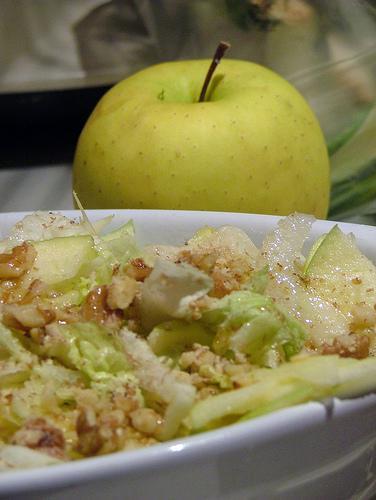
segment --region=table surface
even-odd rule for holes
[[[0,212],[47,210],[64,210],[73,208],[71,181],[72,183],[72,169],[71,164],[64,164],[40,166],[35,166],[4,168],[0,168]]]

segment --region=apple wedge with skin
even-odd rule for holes
[[[268,69],[250,62],[229,59],[222,61],[207,90],[204,102],[198,102],[201,88],[211,60],[196,60],[165,63],[147,68],[118,83],[100,100],[88,120],[79,138],[74,161],[74,188],[85,208],[135,208],[211,210],[279,214],[287,214],[297,211],[314,214],[317,218],[325,218],[329,201],[329,165],[326,145],[316,117],[303,97],[287,81]]]
[[[376,266],[358,249],[353,234],[344,234],[337,224],[325,235],[319,239],[313,247],[307,259],[304,272],[310,286],[317,290],[320,297],[330,302],[335,303],[337,308],[346,315],[353,313],[355,307],[368,307],[373,313],[376,302]]]

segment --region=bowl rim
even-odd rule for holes
[[[339,420],[366,410],[376,412],[376,394],[368,394],[360,397],[344,400],[332,398],[319,402],[310,402],[282,409],[264,416],[257,417],[249,421],[237,423],[221,428],[153,445],[149,447],[125,451],[58,464],[27,469],[22,469],[0,472],[0,495],[57,489],[76,485],[83,482],[126,475],[135,472],[141,473],[146,470],[156,470],[171,465],[172,459],[175,466],[184,464],[199,456],[203,458],[216,455],[222,452],[224,448],[229,452],[235,450],[246,442],[249,449],[263,443],[269,442],[281,435],[294,435],[299,429],[310,433],[329,420]],[[44,473],[48,468],[48,474]]]
[[[166,465],[173,459],[174,463],[185,463],[195,456],[204,457],[219,453],[225,448],[232,451],[245,442],[251,447],[264,442],[269,442],[281,434],[295,433],[297,428],[312,430],[329,419],[339,419],[363,411],[371,410],[376,412],[376,393],[355,398],[343,400],[333,398],[319,402],[310,402],[282,409],[263,416],[217,429],[161,443],[145,448],[118,452],[106,455],[53,465],[27,469],[14,469],[0,472],[0,495],[49,490],[70,486],[86,481],[112,477],[137,471],[141,473],[147,469],[161,468]],[[149,210],[121,210],[86,210],[87,215],[97,218],[111,214],[124,216],[138,220],[149,218],[149,222],[162,219],[167,223],[167,219],[179,217],[201,221],[206,218],[214,223],[222,220],[222,225],[238,220],[244,223],[250,222],[260,228],[264,227],[263,232],[271,229],[282,216],[220,212]],[[366,242],[376,234],[376,227],[342,222],[317,220],[312,233],[320,233],[337,224],[346,231],[354,232],[356,237]],[[0,214],[0,222],[6,217],[12,224],[22,217],[35,212],[9,212]],[[74,217],[82,215],[79,210],[56,210],[52,212]],[[376,247],[373,255],[376,260]],[[43,473],[48,467],[48,474]]]

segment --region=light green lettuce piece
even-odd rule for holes
[[[196,343],[205,346],[211,346],[213,341],[213,333],[201,323],[197,321],[193,322],[187,322],[179,320],[173,320],[161,324],[154,328],[147,338],[148,343],[155,355],[169,358],[174,364],[178,363],[180,355]],[[229,376],[219,371],[213,366],[209,364],[200,365],[199,374],[212,384],[216,384],[224,390],[232,386]]]
[[[0,322],[0,360],[6,360],[11,359],[15,363],[21,363],[26,365],[30,365],[34,363],[36,359],[36,357],[24,347],[19,339],[13,334],[11,330],[7,328]]]
[[[122,239],[123,238],[127,239],[131,244],[135,244],[135,227],[133,222],[134,221],[130,220],[125,223],[119,227],[101,236],[101,239],[104,241],[109,242]]]
[[[173,320],[161,324],[155,327],[149,335],[147,339],[149,345],[156,356],[166,356],[175,360],[186,349],[196,343],[203,345],[210,346],[213,339],[213,334],[201,324],[197,322],[190,323],[179,320]]]
[[[99,255],[94,259],[87,262],[82,266],[77,274],[73,278],[62,281],[53,285],[51,289],[58,294],[55,299],[48,298],[58,307],[65,307],[71,305],[79,305],[83,302],[90,290],[91,290],[95,287],[110,284],[112,279],[114,262],[112,262],[101,255]]]
[[[264,294],[267,287],[269,283],[269,271],[268,266],[264,266],[257,271],[253,272],[248,283],[245,284],[244,288],[260,294]]]
[[[106,234],[96,241],[99,253],[107,260],[113,263],[123,264],[127,262],[127,261],[140,255],[141,253],[136,243],[134,223],[131,220],[111,232]]]
[[[264,366],[275,366],[284,361],[288,360],[291,356],[300,352],[307,334],[302,325],[289,316],[268,297],[249,290],[234,292],[214,302],[209,310],[203,313],[202,321],[216,330],[216,336],[213,343],[213,349],[223,356],[228,351],[237,351],[247,354],[253,364]]]
[[[220,299],[212,301],[209,309],[203,313],[202,320],[211,327],[228,326],[233,331],[239,328],[254,315],[258,312],[262,312],[265,305],[269,305],[269,301],[266,296],[250,291],[235,291],[230,294]]]
[[[26,349],[18,338],[8,329],[0,323],[0,363],[1,367],[0,374],[0,389],[5,388],[13,387],[21,384],[28,379],[31,373],[31,366],[38,361],[38,358]]]
[[[39,354],[50,357],[59,361],[65,366],[78,370],[86,376],[92,381],[99,381],[129,370],[129,365],[121,345],[116,335],[108,331],[103,327],[94,323],[73,323],[75,324],[57,325],[53,325],[48,329],[48,333],[45,337],[43,345],[39,347]]]

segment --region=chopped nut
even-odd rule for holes
[[[372,307],[366,304],[356,304],[351,310],[353,317],[352,321],[349,327],[354,331],[364,330],[368,328],[372,328],[376,326],[376,310]]]
[[[0,279],[8,279],[17,278],[23,275],[27,270],[31,269],[32,266],[37,254],[35,248],[31,245],[26,243],[22,243],[24,244],[14,247],[10,254],[0,254]]]
[[[82,409],[79,414],[76,423],[76,431],[78,436],[78,440],[77,449],[82,455],[87,456],[93,455],[97,453],[100,449],[103,443],[103,441],[99,431],[99,427],[96,422],[95,414],[88,409]]]
[[[132,302],[136,294],[138,287],[136,280],[126,275],[115,275],[112,280],[112,282],[108,288],[107,301],[107,305],[112,309],[126,309]]]
[[[162,423],[162,419],[160,415],[151,408],[140,408],[130,413],[131,422],[134,428],[139,431],[145,434],[150,435],[154,435],[159,427]]]
[[[350,357],[358,359],[366,358],[369,354],[370,340],[368,336],[359,334],[354,334],[350,336],[350,342],[343,343],[340,339],[334,339],[334,340],[332,345],[324,344],[322,348],[322,354],[327,355],[333,354],[337,354],[342,357]]]
[[[135,279],[137,281],[143,281],[151,274],[152,268],[146,264],[142,258],[137,258],[130,261],[127,265],[125,269],[126,274],[131,278]]]
[[[45,290],[46,286],[43,282],[38,279],[34,280],[33,280],[25,294],[20,302],[20,304],[26,304],[30,303],[36,298]]]
[[[7,327],[23,330],[27,330],[33,328],[38,328],[43,327],[55,319],[55,313],[49,310],[43,309],[34,304],[27,304],[23,305],[13,304],[7,304],[3,306],[3,322]]]
[[[94,288],[89,292],[83,305],[81,311],[83,319],[87,321],[91,321],[106,325],[110,327],[120,327],[122,319],[122,311],[118,310],[112,311],[107,304],[108,290],[108,286],[99,286]]]
[[[219,393],[219,388],[216,386],[210,386],[206,385],[206,386],[199,390],[198,394],[197,395],[198,400],[206,399],[208,397],[213,396]]]
[[[57,458],[64,459],[65,458],[65,440],[62,431],[48,423],[44,418],[34,418],[28,420],[21,429],[16,432],[13,437],[11,443],[28,447],[48,454]]]

